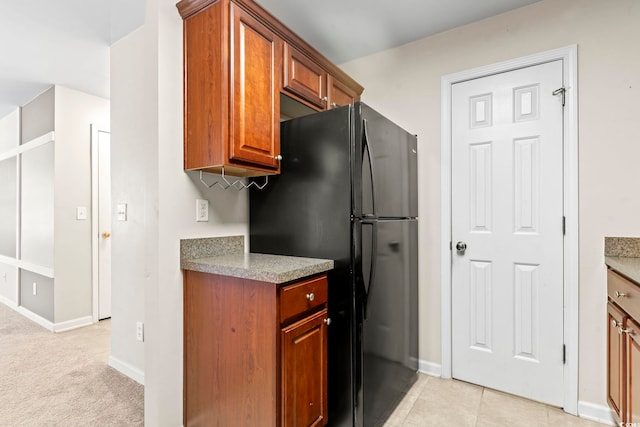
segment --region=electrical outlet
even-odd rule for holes
[[[136,339],[139,341],[143,342],[144,340],[144,326],[143,322],[137,322],[136,325]]]
[[[32,287],[32,291],[34,296],[38,295],[37,294],[37,283],[35,282],[33,282]]]
[[[196,202],[196,221],[199,222],[207,222],[208,220],[208,200],[204,199],[197,199]]]

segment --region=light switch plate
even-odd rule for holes
[[[87,208],[85,207],[77,207],[76,210],[76,219],[79,220],[86,220],[87,218]]]
[[[117,204],[116,209],[116,219],[119,221],[126,221],[127,219],[127,206],[126,202],[121,204]]]
[[[204,199],[197,199],[196,202],[196,221],[199,222],[207,222],[208,220],[208,200]]]

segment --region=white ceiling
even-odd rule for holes
[[[109,45],[144,23],[145,0],[0,0],[0,118],[24,104],[53,84],[59,84],[100,96],[109,98]],[[264,7],[331,60],[339,64],[352,59],[396,46],[532,3],[540,0],[275,0],[256,0]]]
[[[255,0],[274,15],[333,62],[338,64],[379,51],[397,46],[536,2],[541,0],[321,0]]]
[[[142,24],[144,20],[145,0],[0,0],[0,117],[4,117],[18,106],[23,105],[53,84],[59,84],[104,97],[109,98],[109,45]]]

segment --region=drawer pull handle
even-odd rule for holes
[[[328,327],[331,323],[331,319],[330,318],[326,318],[325,320],[324,318],[324,322]]]
[[[314,293],[310,293],[306,294],[306,299],[311,302],[312,301],[316,298],[315,297]]]
[[[616,320],[612,320],[612,322],[611,322],[613,327],[615,328],[622,325],[621,321],[619,324]]]
[[[628,294],[624,293],[618,291],[615,291],[615,295],[618,299],[619,298],[627,297],[627,295]]]

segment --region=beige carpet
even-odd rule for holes
[[[110,321],[106,320],[94,325],[62,333],[51,333],[0,302],[0,426],[52,427],[57,426],[73,427],[78,426],[143,426],[143,387],[139,384],[109,367],[107,363],[110,349]]]

